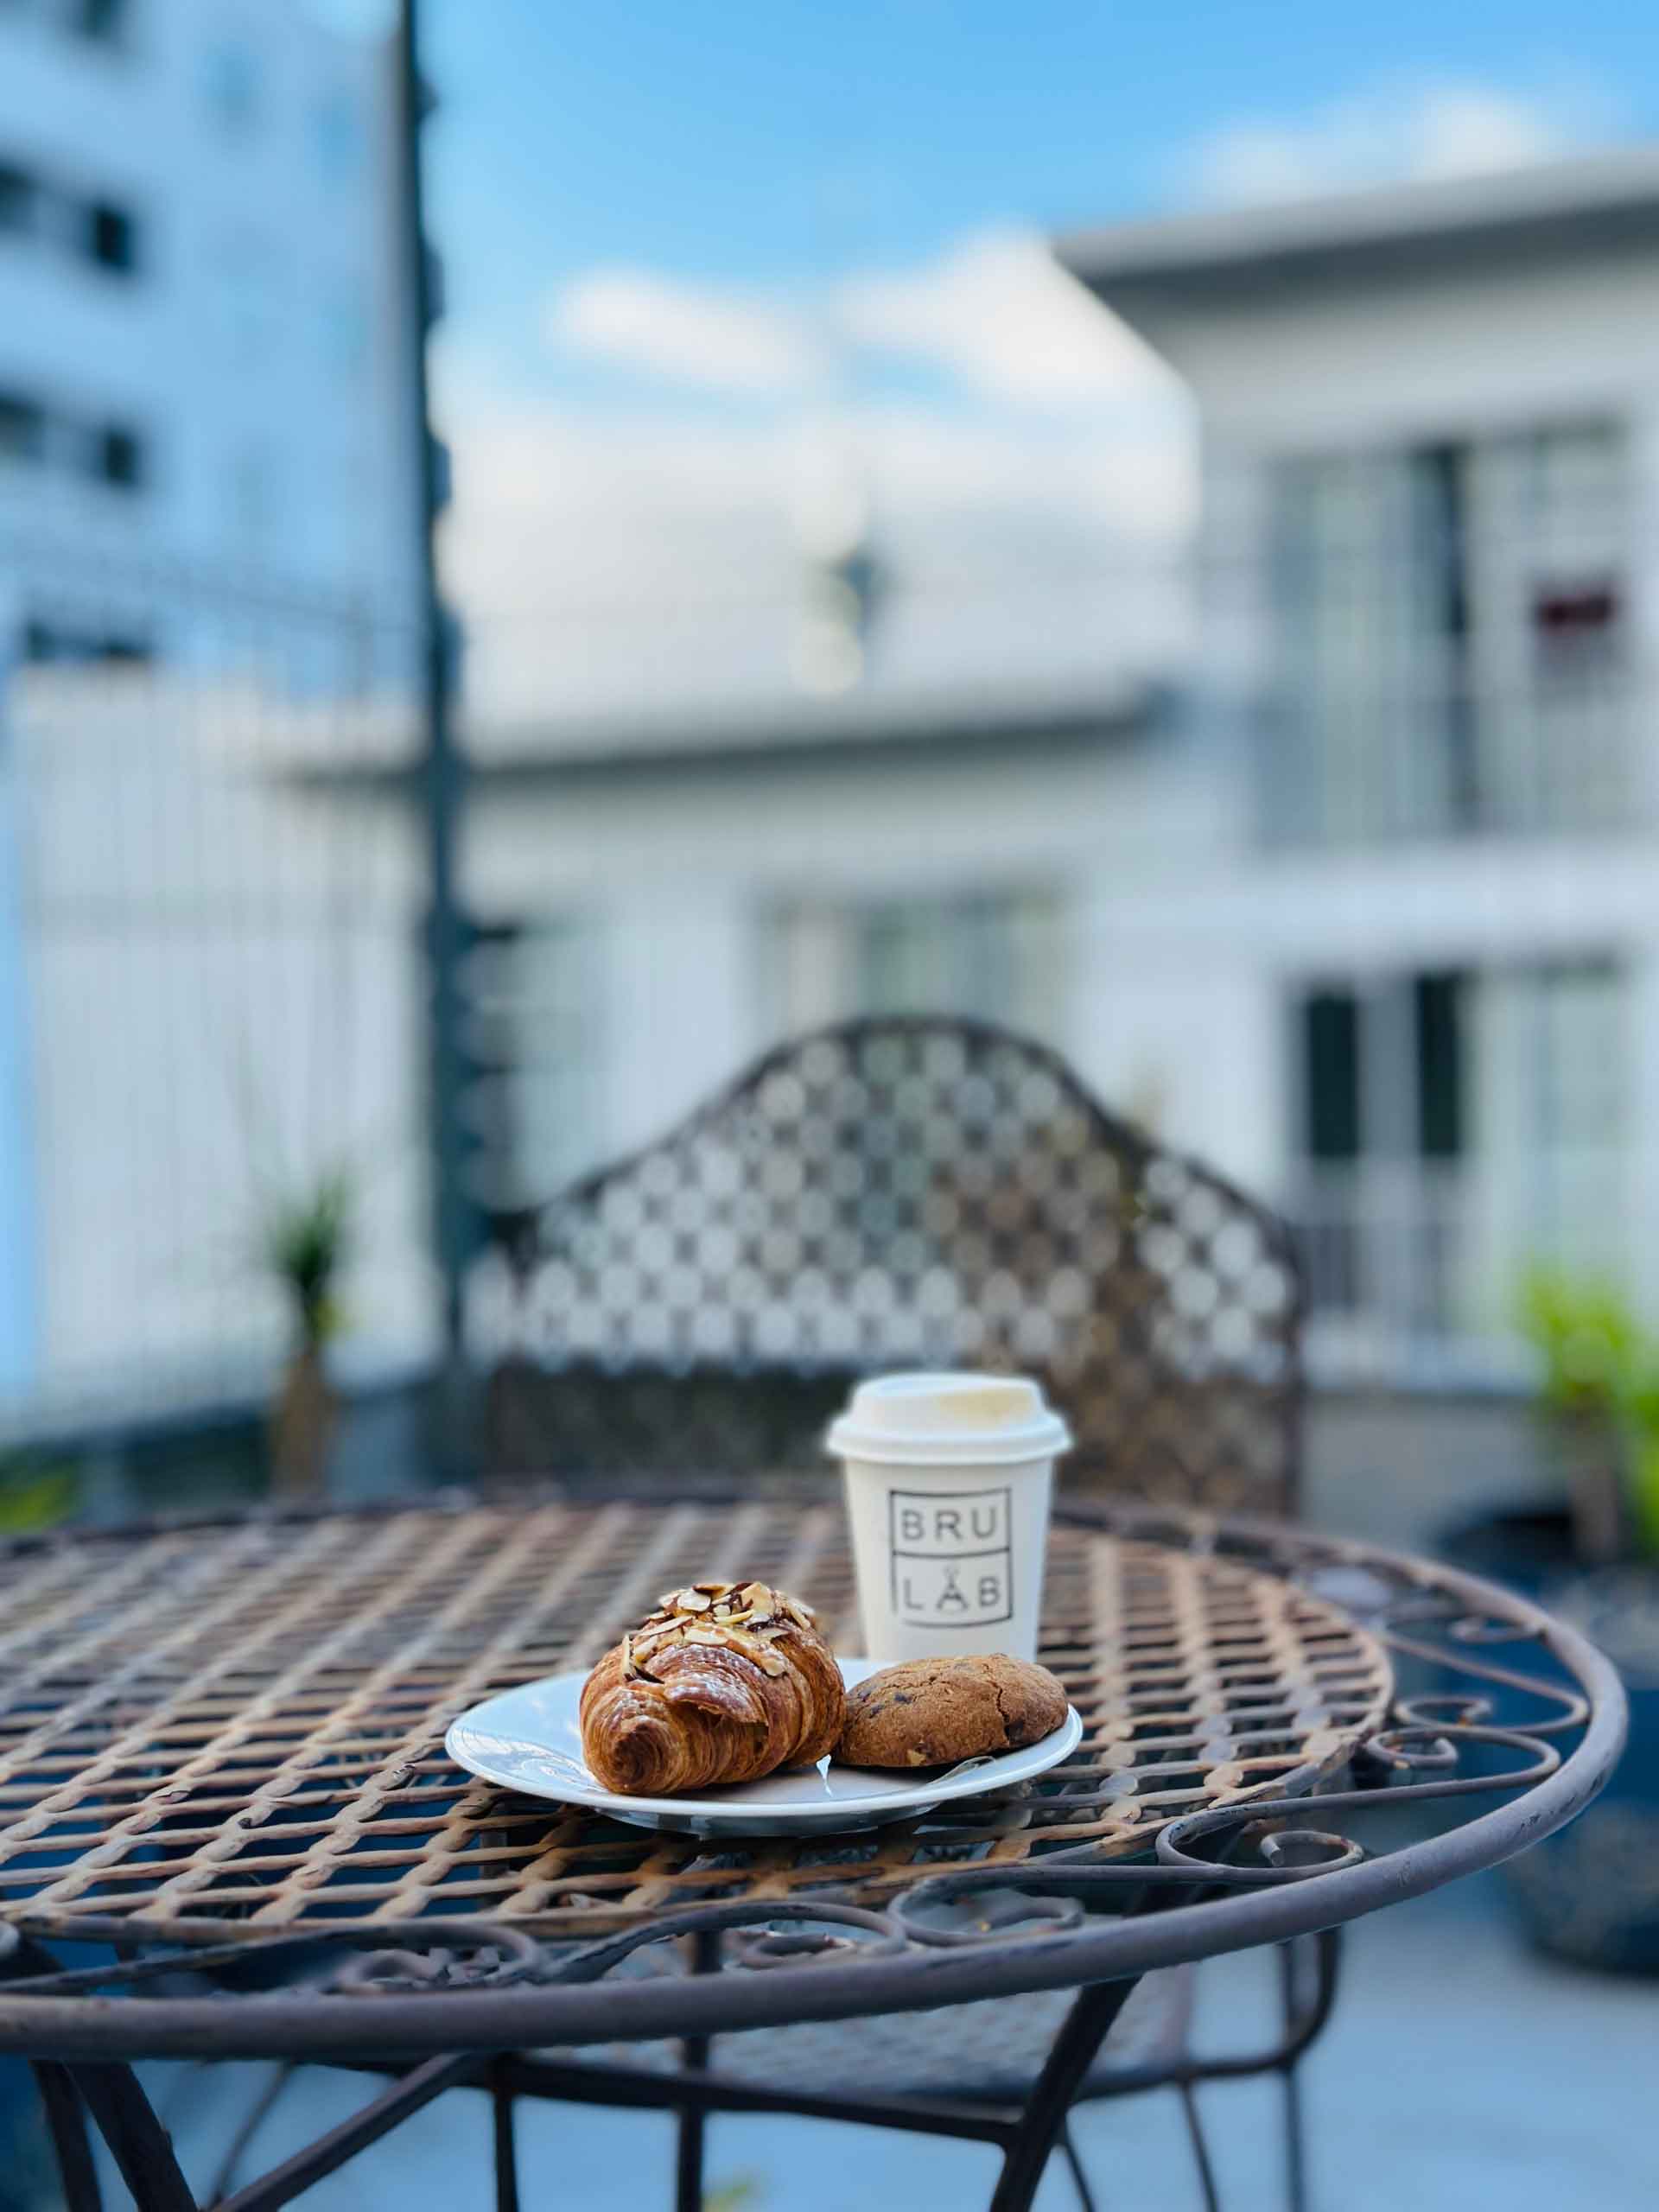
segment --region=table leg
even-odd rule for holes
[[[988,2212],[1028,2212],[1047,2162],[1064,2129],[1074,2100],[1106,2035],[1137,1982],[1134,1978],[1082,1988],[1050,2051],[1007,2154]]]
[[[1289,2212],[1306,2212],[1305,2142],[1300,2081],[1295,2063],[1285,2068],[1281,2077],[1284,2109],[1287,2196]]]
[[[111,2152],[139,2212],[197,2212],[196,2202],[178,2164],[170,2136],[153,2110],[131,2068],[123,2063],[76,2063],[66,2069]]]
[[[1071,2174],[1081,2207],[1081,2212],[1098,2212],[1087,2173],[1073,2139],[1069,2122],[1060,2129],[1059,2147]]]
[[[689,2101],[678,2108],[676,2173],[676,2212],[702,2212],[706,2119],[702,2102]],[[719,1929],[702,1929],[690,1938],[692,1971],[696,1974],[718,1973],[721,1963],[721,1936]],[[702,2035],[682,2039],[682,2063],[689,2069],[701,2071],[707,2067],[711,2039]]]
[[[82,2106],[69,2070],[59,2062],[34,2061],[32,2069],[46,2115],[58,2166],[67,2212],[102,2212],[102,2201]]]
[[[230,2193],[244,2158],[258,2131],[298,2069],[292,2062],[279,2061],[242,2120],[208,2186],[207,2202],[213,2206]]]
[[[1219,2200],[1213,2171],[1197,2103],[1196,2093],[1191,2082],[1183,2082],[1179,2090],[1189,2139],[1195,2161],[1205,2212],[1219,2212]]]
[[[487,2065],[474,2053],[431,2058],[412,2068],[379,2097],[223,2202],[217,2212],[277,2212],[315,2183],[333,2173],[450,2088],[476,2082]],[[141,2212],[149,2211],[141,2198]]]
[[[520,2212],[514,2116],[514,2093],[503,2071],[499,2066],[492,2076],[490,2087],[493,2112],[493,2132],[496,2212]]]

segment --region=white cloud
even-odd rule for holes
[[[553,344],[616,362],[666,380],[760,397],[794,391],[811,378],[815,353],[801,319],[753,294],[677,282],[647,270],[603,267],[582,276],[556,296],[548,309],[544,328]]]
[[[756,292],[675,282],[645,270],[601,269],[577,277],[552,300],[543,327],[555,346],[607,359],[662,380],[758,397],[805,394],[823,385],[831,360],[845,370],[873,359],[895,356],[934,370],[976,397],[1007,405],[1061,410],[1168,397],[1173,381],[1144,346],[1061,271],[1036,233],[1000,229],[970,233],[934,257],[909,270],[858,271],[800,307]]]
[[[1144,346],[1059,269],[1039,236],[1018,231],[990,231],[970,235],[918,270],[857,276],[838,289],[835,319],[851,343],[875,353],[891,353],[942,366],[970,389],[995,400],[1041,406],[1087,404],[1169,394],[1172,379]]]
[[[1189,404],[1169,372],[1058,268],[1036,234],[999,229],[972,233],[908,270],[861,270],[791,300],[613,266],[580,276],[550,302],[543,327],[555,348],[643,372],[659,390],[631,404],[509,400],[451,360],[443,425],[456,454],[456,499],[446,525],[446,572],[469,624],[468,698],[477,727],[501,729],[580,706],[652,708],[778,696],[789,690],[809,542],[867,515],[887,584],[877,613],[871,680],[903,687],[1094,680],[1125,657],[1166,666],[1179,597],[1170,584],[1171,553],[1192,523],[1194,499]],[[944,388],[940,403],[896,397],[882,367],[897,361],[927,371]],[[710,415],[680,395],[709,388],[756,404]]]
[[[1544,99],[1476,82],[1434,81],[1355,98],[1297,120],[1264,119],[1235,121],[1200,143],[1181,164],[1185,185],[1199,199],[1232,202],[1293,197],[1385,181],[1443,178],[1520,167],[1560,156],[1605,134],[1610,119],[1605,103],[1580,90]]]
[[[476,725],[503,727],[585,708],[685,708],[786,694],[803,566],[797,518],[802,480],[825,461],[853,472],[868,492],[891,593],[879,616],[874,679],[951,687],[1001,680],[1050,683],[1132,656],[1167,665],[1179,596],[1169,588],[1173,551],[1192,517],[1193,471],[1189,445],[1178,431],[1116,429],[1090,417],[967,417],[906,404],[816,420],[709,420],[675,410],[518,404],[477,391],[453,393],[443,420],[456,454],[456,500],[446,524],[446,576],[469,626],[468,701]]]

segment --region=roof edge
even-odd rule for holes
[[[1103,293],[1179,292],[1271,268],[1328,264],[1334,255],[1360,265],[1368,256],[1503,238],[1573,237],[1599,229],[1624,236],[1635,224],[1659,233],[1659,143],[1517,168],[1179,214],[1063,232],[1052,243],[1061,264],[1091,289]]]

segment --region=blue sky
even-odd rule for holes
[[[1060,224],[1152,209],[1190,194],[1197,151],[1220,134],[1251,121],[1290,129],[1357,102],[1408,99],[1414,88],[1440,85],[1486,87],[1580,127],[1599,108],[1609,129],[1651,128],[1659,110],[1659,14],[1643,8],[1566,10],[1526,0],[1503,6],[1411,0],[1363,10],[1292,0],[1249,9],[1212,0],[1127,8],[1087,0],[894,0],[631,1],[626,8],[578,7],[541,0],[429,0],[428,50],[447,105],[434,140],[435,214],[452,251],[456,312],[481,341],[528,359],[535,351],[533,300],[550,285],[594,262],[645,261],[671,272],[792,285],[846,262],[917,257],[958,231],[994,223]]]
[[[451,586],[473,620],[474,683],[504,708],[612,683],[604,640],[614,639],[623,688],[638,693],[641,613],[696,601],[781,608],[804,538],[842,511],[864,517],[887,562],[896,607],[941,609],[912,636],[889,613],[882,651],[918,681],[960,664],[964,638],[985,640],[985,608],[1007,605],[998,667],[1106,640],[1110,568],[1179,544],[1192,519],[1192,413],[1169,375],[1051,265],[1043,241],[1054,229],[1186,205],[1523,164],[1659,130],[1659,12],[1406,0],[1363,11],[1296,0],[1248,10],[1215,1],[1124,10],[1084,0],[834,0],[834,4],[637,0],[620,10],[526,0],[426,0],[428,65],[443,103],[430,137],[432,223],[448,262],[449,311],[438,352],[440,416],[456,453],[457,504],[446,536]],[[694,689],[690,670],[786,682],[786,613],[774,613],[774,647],[751,652],[759,618],[656,643],[664,697]]]

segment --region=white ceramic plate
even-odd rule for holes
[[[645,1797],[619,1795],[601,1788],[582,1761],[577,1707],[586,1672],[560,1674],[499,1694],[470,1709],[450,1725],[444,1741],[450,1756],[469,1770],[499,1785],[531,1795],[588,1807],[633,1825],[702,1836],[777,1837],[864,1828],[925,1813],[942,1802],[1006,1788],[1040,1774],[1074,1751],[1083,1734],[1082,1718],[1070,1707],[1065,1722],[1038,1744],[927,1776],[857,1769],[823,1759],[814,1769],[779,1773],[701,1796]],[[844,1655],[838,1662],[849,1688],[877,1669],[875,1662]]]

